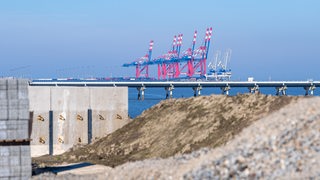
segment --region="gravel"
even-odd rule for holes
[[[301,100],[297,104],[292,104],[269,116],[259,121],[242,132],[238,138],[228,144],[225,148],[231,148],[228,152],[219,157],[213,159],[206,163],[201,163],[201,165],[183,174],[183,179],[227,179],[231,178],[240,179],[257,179],[266,178],[270,179],[285,178],[306,178],[315,179],[320,177],[319,163],[320,161],[320,112],[317,107],[320,107],[320,98],[309,98]]]

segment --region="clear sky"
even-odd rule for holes
[[[251,0],[230,0],[226,1],[208,0],[199,0],[195,1],[185,0],[163,0],[159,1],[141,0],[130,1],[120,0],[115,1],[99,0],[57,0],[53,1],[45,0],[9,0],[0,2],[0,76],[19,76],[35,78],[76,77],[82,77],[95,76],[99,77],[114,76],[134,76],[135,68],[121,68],[122,63],[128,63],[145,54],[148,49],[148,44],[151,39],[155,40],[153,55],[156,57],[168,51],[171,46],[173,34],[184,33],[184,42],[182,49],[188,48],[191,44],[194,30],[198,30],[198,37],[202,39],[207,27],[213,27],[213,40],[209,54],[208,61],[213,60],[214,51],[219,50],[232,49],[232,55],[230,66],[233,71],[233,80],[245,79],[249,76],[253,76],[259,80],[305,80],[309,79],[320,80],[319,68],[320,64],[320,0],[268,0],[263,1]]]

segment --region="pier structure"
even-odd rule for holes
[[[259,93],[261,88],[275,88],[275,95],[287,95],[287,88],[303,88],[305,91],[305,95],[314,95],[314,90],[320,86],[320,81],[121,81],[117,82],[113,81],[89,81],[71,80],[67,80],[61,81],[57,80],[37,81],[30,81],[30,86],[82,86],[111,87],[121,87],[136,88],[138,91],[138,99],[143,101],[145,92],[146,88],[164,88],[166,92],[166,98],[173,98],[173,90],[177,88],[192,88],[194,92],[194,96],[198,96],[201,95],[201,90],[204,88],[220,88],[222,94],[229,95],[231,89],[240,88],[248,88],[249,93]]]

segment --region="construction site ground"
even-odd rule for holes
[[[61,171],[57,177],[67,172],[76,175],[100,175],[122,165],[148,159],[159,160],[167,158],[181,156],[192,153],[204,148],[214,149],[224,147],[230,140],[235,138],[244,129],[249,126],[254,122],[267,116],[274,112],[278,111],[289,104],[293,104],[303,97],[274,96],[258,94],[240,94],[236,96],[212,95],[189,98],[171,99],[163,101],[144,112],[122,128],[107,136],[97,140],[88,145],[75,147],[62,155],[50,156],[44,156],[33,158],[34,170],[35,175],[46,171],[50,171],[50,167],[71,167],[73,163],[79,163],[82,168],[68,168]],[[44,175],[33,176],[35,179],[43,177]]]

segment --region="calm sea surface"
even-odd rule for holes
[[[145,90],[145,99],[142,101],[137,100],[137,93],[138,93],[137,89],[133,88],[129,88],[129,115],[132,119],[138,116],[145,110],[160,102],[161,100],[165,100],[166,92],[163,88],[149,88]],[[173,98],[183,98],[192,97],[194,93],[192,89],[193,88],[177,88],[173,90]],[[221,94],[221,90],[218,88],[203,88],[200,95],[204,96],[214,94]],[[288,88],[287,90],[287,94],[296,96],[299,95],[304,95],[306,91],[302,88]],[[248,89],[246,88],[234,88],[229,91],[230,95],[235,95],[238,93],[248,93]],[[275,88],[260,88],[260,92],[264,94],[268,94],[275,95],[276,91]],[[319,96],[320,92],[317,88],[314,92],[314,95]]]

